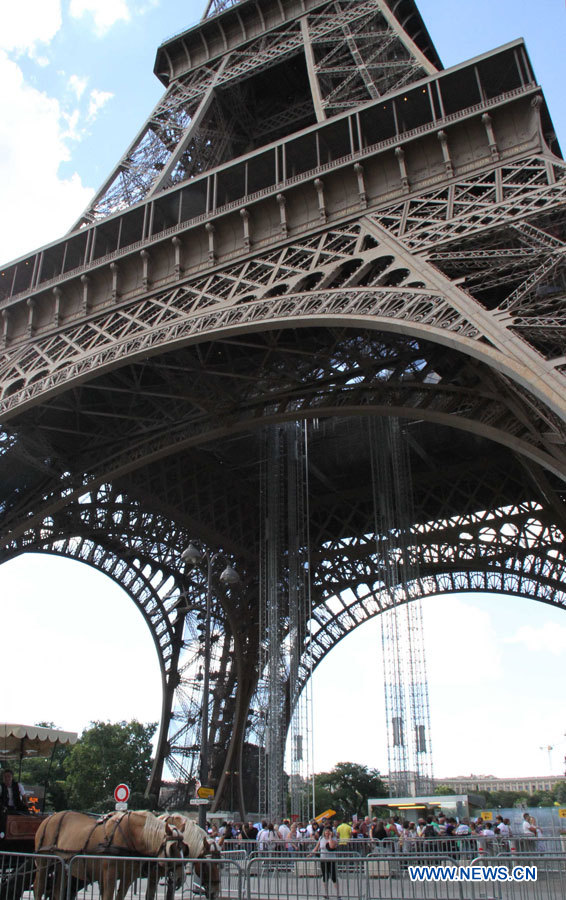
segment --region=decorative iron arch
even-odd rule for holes
[[[200,646],[197,617],[204,607],[203,580],[179,570],[179,549],[189,537],[172,520],[140,509],[139,500],[130,501],[124,488],[105,488],[72,504],[12,544],[10,556],[32,549],[80,560],[107,574],[124,589],[143,614],[157,648],[163,680],[163,706],[158,761],[181,779],[189,780],[198,754],[201,697],[196,676]],[[423,524],[417,522],[412,530],[413,550],[417,554],[421,577],[409,587],[410,599],[434,594],[491,591],[530,597],[563,609],[565,605],[565,525],[556,521],[552,509],[533,499],[481,511],[471,502],[468,510]],[[391,605],[390,597],[385,597],[375,562],[375,547],[366,510],[366,525],[357,536],[326,541],[322,531],[316,536],[318,556],[313,572],[315,596],[311,626],[312,642],[304,651],[300,666],[302,684],[336,644],[359,626]],[[223,716],[234,716],[234,755],[253,744],[257,722],[253,689],[257,679],[257,653],[253,640],[235,655],[233,615],[226,597],[217,597],[214,609],[215,633],[220,637],[214,661],[223,677],[216,682],[216,696],[211,697],[211,713],[217,703],[214,746],[219,755],[223,743],[219,729]],[[253,601],[239,607],[240,630],[253,629]],[[180,601],[190,593],[192,609],[179,615]],[[162,776],[158,765],[152,787]],[[188,646],[187,631],[192,632],[192,646]],[[509,489],[501,483],[502,497]]]

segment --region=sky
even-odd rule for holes
[[[160,42],[199,21],[204,4],[193,0],[20,0],[0,6],[0,262],[8,261],[58,237],[72,225],[142,125],[163,91],[153,72],[155,51]],[[566,744],[566,712],[563,694],[566,653],[566,618],[561,611],[523,598],[464,596],[430,597],[424,602],[435,771],[438,776],[465,774],[524,775],[562,773]],[[14,616],[21,643],[3,642],[3,672],[18,672],[0,698],[0,720],[26,722],[50,720],[68,730],[80,730],[95,719],[158,721],[162,691],[156,652],[140,613],[120,588],[84,564],[29,554],[0,567],[0,606],[3,617]],[[524,36],[538,81],[542,84],[559,139],[566,150],[566,106],[562,100],[566,75],[566,10],[563,0],[537,0],[536,5],[507,0],[418,0],[418,5],[445,67]],[[318,668],[314,679],[315,770],[326,770],[339,761],[352,760],[386,771],[379,623],[374,619],[341,642]],[[126,670],[132,678],[117,677]]]

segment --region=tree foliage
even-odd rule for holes
[[[27,790],[31,788],[44,788],[45,792],[44,809],[50,811],[64,809],[68,806],[65,784],[66,773],[65,768],[66,761],[71,751],[68,747],[59,747],[54,750],[53,756],[49,758],[29,758],[22,761],[21,780]]]
[[[554,787],[553,792],[554,800],[561,804],[566,804],[566,780],[562,780],[557,783]]]
[[[68,806],[64,784],[66,775],[64,766],[71,749],[67,746],[56,746],[49,757],[29,757],[22,760],[20,771],[14,764],[13,768],[19,780],[24,784],[26,790],[43,788],[45,792],[44,809],[49,811],[64,809]],[[38,727],[47,728],[59,728],[54,722],[41,721],[34,724]]]
[[[386,788],[377,769],[372,769],[360,764],[342,762],[337,764],[330,772],[322,773],[315,776],[315,796],[319,790],[323,808],[334,808],[340,815],[349,816],[355,813],[364,817],[367,813],[367,800],[372,797],[384,797],[388,794]]]
[[[69,804],[74,809],[98,812],[109,809],[113,804],[113,790],[120,783],[127,783],[132,793],[130,804],[134,807],[143,805],[143,796],[151,771],[151,758],[152,754],[151,739],[156,729],[156,723],[143,724],[134,720],[116,723],[92,722],[90,728],[86,729],[70,752],[65,762],[66,778],[65,782]]]
[[[453,788],[448,785],[441,785],[443,784],[435,786],[434,794],[440,796],[445,796],[452,795],[455,793]]]

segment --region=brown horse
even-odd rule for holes
[[[199,879],[202,892],[208,900],[215,900],[220,890],[220,867],[218,862],[221,857],[220,851],[216,843],[208,838],[208,834],[194,822],[179,814],[165,814],[159,817],[172,827],[177,828],[183,837],[183,846],[184,856],[196,861],[192,863],[193,872]],[[198,892],[193,884],[193,892]]]
[[[192,868],[199,881],[199,888],[194,883],[191,890],[195,893],[200,893],[210,900],[214,900],[219,892],[220,884],[220,870],[219,866],[220,852],[214,841],[209,840],[207,833],[191,820],[178,813],[164,813],[157,818],[176,830],[182,835],[184,857],[192,862]],[[121,875],[116,900],[124,900],[133,882],[146,875],[131,867]],[[185,865],[169,870],[167,874],[168,881],[166,894],[168,900],[175,890],[181,887],[185,878]],[[147,872],[147,883],[145,900],[155,900],[159,873],[154,865]]]
[[[131,812],[109,814],[96,819],[78,812],[66,811],[56,813],[44,820],[36,833],[35,845],[36,859],[36,873],[34,887],[35,900],[47,895],[47,878],[50,865],[48,859],[42,859],[41,854],[55,855],[66,861],[77,855],[102,856],[100,860],[84,859],[73,861],[69,875],[82,885],[95,881],[99,882],[102,900],[113,900],[117,879],[121,873],[116,856],[143,856],[159,858],[178,858],[182,856],[182,836],[176,827],[158,819],[150,812]],[[61,889],[60,878],[56,876],[52,897],[57,898]]]

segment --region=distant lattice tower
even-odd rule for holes
[[[202,22],[160,46],[154,69],[166,93],[69,235],[1,269],[1,560],[29,551],[56,553],[94,565],[122,585],[144,616],[158,649],[163,683],[163,709],[151,790],[156,794],[162,779],[178,781],[186,796],[198,768],[204,575],[186,569],[180,554],[191,538],[234,560],[244,581],[240,589],[214,588],[209,743],[215,808],[257,808],[268,791],[273,810],[282,803],[281,742],[308,675],[342,637],[387,606],[388,586],[376,545],[370,425],[381,416],[399,419],[408,447],[414,521],[403,542],[418,574],[399,596],[406,600],[446,591],[503,591],[564,605],[565,235],[566,176],[545,103],[521,40],[444,71],[413,0],[244,0],[210,6]],[[366,690],[369,661],[360,660],[355,690]],[[130,675],[103,661],[106,683]],[[270,484],[269,472],[280,479],[280,496]]]

